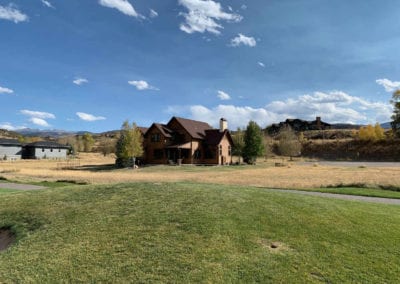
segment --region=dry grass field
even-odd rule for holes
[[[114,157],[104,157],[99,154],[82,154],[71,162],[79,165],[73,169],[61,169],[61,166],[65,166],[65,162],[49,160],[25,160],[13,162],[0,162],[0,176],[10,180],[25,182],[68,180],[93,184],[146,181],[155,182],[174,182],[183,181],[256,186],[275,188],[311,188],[338,185],[360,184],[388,186],[400,186],[400,167],[354,167],[322,166],[317,163],[304,165],[293,161],[284,167],[275,167],[274,160],[258,162],[256,166],[228,166],[224,167],[188,166],[177,167],[173,166],[153,166],[140,168],[136,170],[128,169],[113,169]]]

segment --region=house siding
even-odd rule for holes
[[[10,145],[0,145],[0,159],[3,160],[17,160],[21,159],[22,155],[22,146]]]
[[[65,159],[67,156],[67,149],[55,148],[44,148],[40,147],[36,148],[35,146],[34,151],[34,158],[37,159]]]

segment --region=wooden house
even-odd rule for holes
[[[166,124],[153,123],[148,129],[144,135],[144,162],[150,164],[199,164],[224,165],[232,163],[232,155],[231,150],[233,143],[229,130],[227,128],[227,123],[225,119],[221,119],[220,124],[220,129],[213,129],[208,123],[178,117],[174,117]]]

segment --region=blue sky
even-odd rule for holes
[[[250,1],[236,0],[67,0],[0,0],[0,128],[12,130],[25,127],[44,129],[83,130],[97,132],[118,129],[125,119],[147,127],[153,122],[167,122],[173,115],[205,121],[216,127],[220,117],[226,117],[231,129],[246,125],[249,120],[254,120],[263,127],[290,117],[311,120],[320,115],[325,122],[372,123],[389,121],[392,110],[389,101],[394,90],[400,87],[400,20],[400,2],[396,0],[254,0]]]

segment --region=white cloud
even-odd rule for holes
[[[142,91],[143,90],[160,90],[157,87],[151,86],[148,82],[141,80],[137,81],[128,81],[128,84],[135,86],[137,89],[138,90]]]
[[[75,78],[77,79],[73,80],[73,83],[77,85],[81,85],[85,83],[86,83],[90,82],[86,79],[84,78]]]
[[[41,118],[36,117],[32,117],[28,120],[32,123],[39,126],[46,127],[50,127],[51,125],[45,120]]]
[[[232,39],[230,45],[234,47],[240,46],[241,45],[245,45],[251,47],[255,47],[257,43],[254,37],[249,37],[244,35],[240,33],[239,32],[238,36]]]
[[[246,10],[247,8],[247,7],[244,3],[241,7],[242,10]]]
[[[82,112],[77,112],[76,115],[82,120],[90,122],[102,120],[104,120],[107,118],[100,116],[94,116],[94,115]]]
[[[1,87],[0,85],[0,94],[12,94],[14,91],[11,89],[5,87]]]
[[[11,131],[16,129],[12,124],[5,122],[7,123],[4,123],[0,124],[0,129],[3,129]]]
[[[265,66],[265,64],[261,62],[257,62],[258,65],[264,68]]]
[[[3,6],[0,5],[0,19],[2,19],[12,21],[15,23],[24,22],[24,21],[28,21],[28,16],[17,9],[13,4],[9,4],[7,7]]]
[[[54,114],[46,112],[37,111],[27,110],[21,110],[20,113],[24,115],[36,118],[45,119],[54,119],[56,118]]]
[[[206,107],[199,105],[195,105],[190,107],[190,111],[192,119],[204,121],[216,127],[219,120],[222,117],[226,118],[228,121],[230,129],[234,129],[238,127],[245,127],[250,120],[256,121],[260,126],[264,127],[272,122],[277,120],[277,116],[273,113],[263,108],[254,108],[246,106],[223,105],[219,105],[216,107],[210,109]]]
[[[271,124],[286,120],[288,118],[298,118],[308,120],[314,120],[316,116],[321,116],[323,121],[330,123],[374,124],[376,122],[389,122],[393,109],[389,103],[379,102],[372,102],[359,97],[353,96],[340,91],[333,91],[331,92],[317,92],[279,101],[274,101],[263,107],[257,108],[246,106],[224,105],[220,105],[210,108],[200,105],[187,106],[183,109],[175,106],[172,110],[175,110],[174,116],[183,113],[195,119],[205,121],[212,125],[216,126],[220,118],[223,117],[227,119],[232,130],[238,127],[245,127],[250,120],[256,121],[261,127],[265,127]]]
[[[42,3],[46,6],[50,8],[55,8],[49,1],[45,0],[41,0]]]
[[[125,0],[99,0],[99,4],[105,7],[117,9],[117,10],[126,15],[138,18],[145,18],[141,14],[137,13],[135,9],[129,1]]]
[[[392,81],[388,79],[384,78],[385,79],[377,79],[376,82],[377,84],[382,85],[385,89],[386,92],[393,92],[398,89],[399,89],[400,85],[400,82],[398,81]]]
[[[242,16],[237,14],[224,12],[222,9],[221,4],[212,0],[178,0],[178,3],[186,8],[189,11],[186,13],[179,13],[185,18],[185,22],[180,24],[180,29],[185,32],[191,34],[191,33],[200,32],[200,33],[209,32],[215,34],[220,34],[220,30],[224,27],[217,22],[222,20],[230,22],[238,22],[242,20]]]
[[[150,12],[149,17],[152,18],[158,17],[158,14],[155,10],[151,9],[150,8]]]
[[[230,95],[223,91],[219,90],[218,91],[218,98],[221,100],[229,100],[231,99]]]

